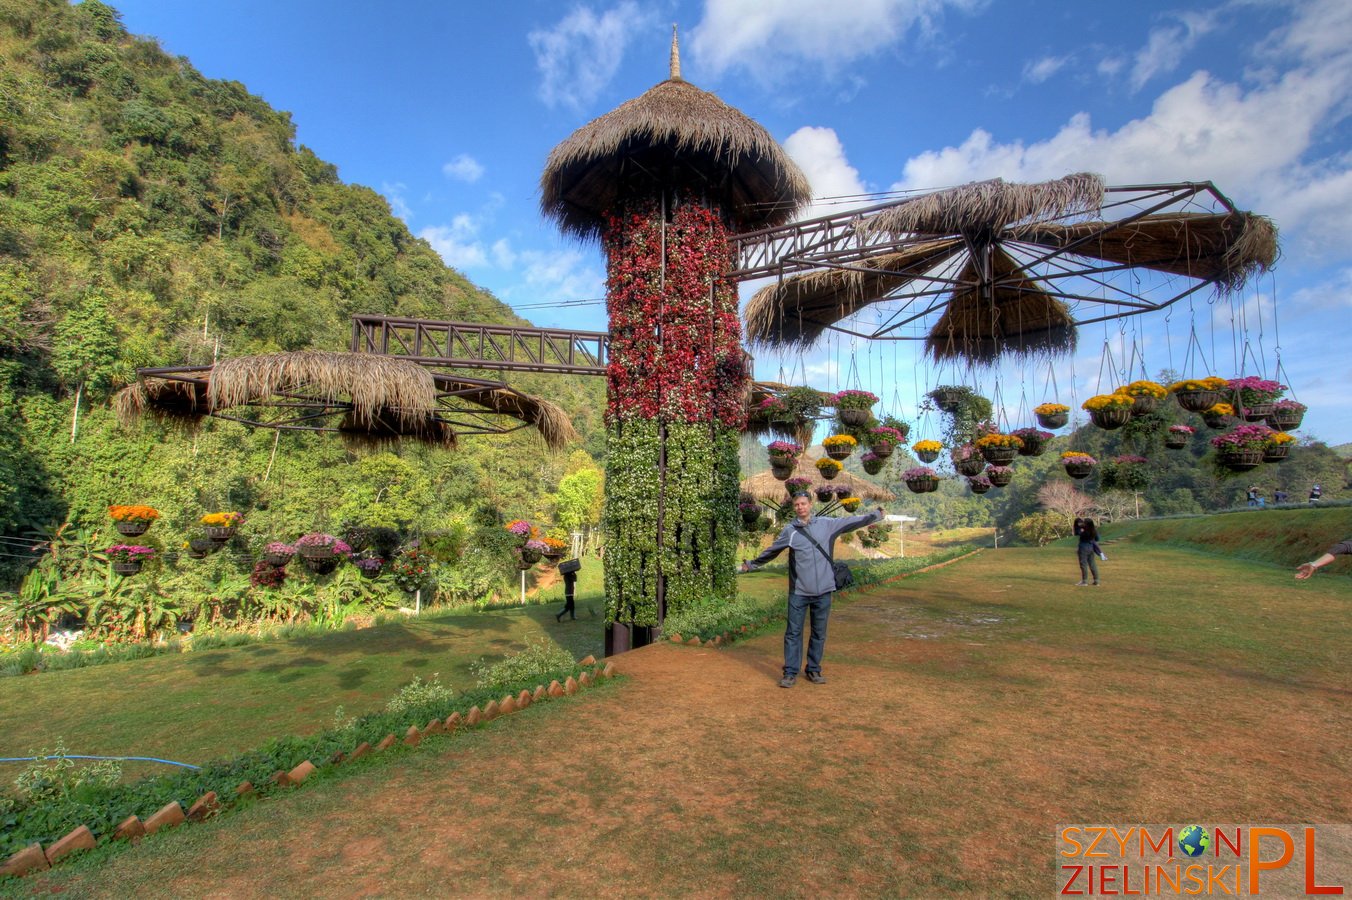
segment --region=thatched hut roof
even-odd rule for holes
[[[353,447],[380,449],[405,439],[412,439],[449,449],[458,447],[458,436],[451,425],[430,413],[416,419],[387,410],[378,411],[367,421],[361,421],[351,409],[344,416],[336,428],[344,442]]]
[[[812,479],[814,489],[817,485],[846,486],[850,488],[852,495],[871,502],[889,502],[896,499],[896,495],[885,488],[842,470],[835,479],[828,481],[820,477],[814,464],[801,457],[793,474],[797,477]],[[769,470],[748,477],[741,482],[740,489],[757,499],[777,503],[787,500],[787,490],[783,481],[779,481]]]
[[[541,178],[542,212],[565,231],[587,238],[598,237],[605,213],[640,183],[648,194],[655,188],[688,190],[715,199],[739,230],[755,229],[783,223],[811,199],[810,186],[799,168],[761,125],[715,96],[681,79],[673,41],[672,77],[578,129],[551,152]]]
[[[144,415],[148,415],[166,424],[194,427],[209,413],[206,384],[199,380],[147,380],[139,379],[117,392],[113,399],[114,410],[120,423],[126,426]]]

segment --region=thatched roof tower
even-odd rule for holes
[[[541,179],[542,211],[565,231],[589,239],[599,235],[603,215],[627,194],[652,195],[661,190],[687,189],[722,209],[735,229],[746,230],[782,224],[810,200],[810,188],[804,174],[762,126],[715,96],[681,79],[679,49],[673,33],[670,78],[578,129],[551,152]]]

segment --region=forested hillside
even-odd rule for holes
[[[254,534],[284,536],[352,521],[430,531],[464,520],[478,510],[547,518],[552,494],[565,470],[587,462],[548,456],[532,436],[465,438],[454,452],[410,446],[357,457],[325,437],[254,432],[211,419],[197,435],[117,427],[107,401],[142,366],[211,362],[212,358],[309,347],[345,349],[353,312],[504,322],[517,320],[506,307],[446,266],[426,243],[411,236],[377,192],[340,181],[336,168],[297,144],[289,114],[271,108],[239,83],[206,79],[186,59],[170,57],[152,40],[128,36],[114,9],[95,0],[0,0],[0,536],[0,583],[10,583],[28,563],[16,538],[59,526],[105,527],[108,503],[149,503],[166,516],[154,533],[160,541],[181,538],[204,510],[244,511]],[[592,451],[599,451],[600,379],[512,379],[526,391],[544,391],[566,409]]]

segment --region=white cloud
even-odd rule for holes
[[[857,171],[846,159],[844,149],[835,130],[823,127],[802,127],[783,142],[784,149],[803,171],[809,182],[814,198],[854,198],[853,205],[862,205],[859,195],[863,194],[866,188]],[[810,218],[835,212],[851,204],[847,200],[845,204],[815,202],[809,211],[804,212],[800,218]]]
[[[626,1],[599,15],[587,6],[578,6],[551,29],[538,29],[530,32],[528,38],[542,78],[538,95],[549,107],[564,106],[579,110],[594,101],[615,75],[630,40],[636,32],[654,21],[649,12],[643,11],[631,0]]]
[[[404,196],[408,186],[402,183],[382,183],[381,192],[389,203],[393,214],[407,224],[413,217],[413,213]]]
[[[913,30],[926,37],[933,34],[942,15],[950,9],[968,13],[985,5],[985,0],[854,0],[845,11],[838,5],[817,0],[706,0],[703,18],[691,33],[691,47],[695,63],[717,74],[739,67],[759,77],[773,77],[776,73],[793,69],[796,63],[804,60],[832,73],[853,60],[864,58],[905,38]]]
[[[1023,79],[1029,83],[1038,84],[1043,83],[1064,67],[1070,60],[1070,56],[1046,56],[1025,64],[1023,71]]]
[[[455,216],[450,225],[426,227],[419,232],[419,236],[428,242],[449,266],[462,270],[488,265],[488,255],[483,244],[478,238],[479,224],[471,215],[462,213]]]
[[[536,291],[538,300],[573,300],[602,298],[605,294],[605,278],[603,273],[593,265],[594,257],[575,249],[546,250],[522,250],[517,255],[517,259],[524,264],[523,276],[526,286]]]
[[[1106,57],[1099,61],[1096,68],[1098,73],[1106,77],[1114,77],[1125,67],[1125,61],[1119,56],[1114,55]]]
[[[443,173],[449,177],[469,183],[473,183],[477,181],[484,175],[485,169],[483,165],[470,155],[462,153],[443,165]]]
[[[1214,13],[1182,13],[1178,17],[1181,24],[1152,29],[1146,45],[1136,53],[1131,75],[1132,90],[1140,90],[1152,77],[1170,72],[1178,67],[1186,54],[1200,38],[1214,28]]]

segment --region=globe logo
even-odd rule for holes
[[[1193,824],[1185,827],[1179,832],[1178,844],[1182,852],[1188,857],[1193,858],[1201,856],[1211,845],[1211,836],[1203,826]]]

